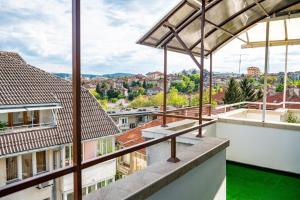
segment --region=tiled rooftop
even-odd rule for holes
[[[17,54],[4,52],[0,52],[0,105],[12,105],[37,104],[59,102],[63,108],[58,109],[57,123],[57,127],[52,128],[18,132],[0,135],[0,156],[26,151],[54,146],[72,142],[72,87],[71,82],[61,79],[37,68],[24,63],[23,59]],[[86,89],[82,88],[82,139],[86,140],[120,133],[114,123],[100,106],[97,101]]]

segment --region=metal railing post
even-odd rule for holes
[[[176,137],[172,137],[171,140],[171,157],[166,161],[174,163],[181,161],[176,157]]]
[[[204,39],[205,19],[205,0],[202,0],[201,3],[202,10],[201,19],[201,59],[200,74],[199,99],[199,124],[202,124],[202,114],[203,96],[203,91],[204,73]],[[202,137],[202,128],[200,128],[198,133],[197,137]]]
[[[164,114],[166,114],[167,106],[167,46],[165,46],[164,49],[164,84],[163,91],[164,89],[163,94],[164,92],[163,97],[163,110]],[[167,126],[166,117],[167,116],[163,116],[163,122],[162,126],[165,127]]]
[[[80,44],[80,0],[73,0],[72,3],[72,90],[73,98],[72,96],[73,104],[73,111],[72,115],[73,121],[73,164],[74,166],[73,181],[74,200],[82,200],[82,190],[81,161],[81,104],[81,75]]]

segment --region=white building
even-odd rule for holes
[[[4,52],[0,52],[0,165],[0,187],[63,167],[72,165],[72,91],[71,82],[61,79],[29,65],[16,53]],[[95,158],[115,150],[115,136],[119,131],[111,119],[99,105],[98,103],[86,89],[82,88],[82,155],[83,161]],[[53,180],[5,197],[2,199],[9,200],[18,200],[29,199],[33,200],[72,199],[73,178],[72,173],[63,177]],[[116,159],[104,163],[96,165],[90,168],[83,170],[83,195],[90,193],[114,181],[116,170]]]

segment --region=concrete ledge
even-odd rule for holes
[[[158,191],[193,169],[200,165],[218,153],[226,149],[229,145],[229,140],[216,138],[205,137],[205,138],[198,139],[200,143],[187,148],[183,152],[178,153],[178,157],[181,161],[177,163],[171,163],[164,161],[156,163],[150,166],[145,169],[127,177],[112,184],[93,193],[87,195],[84,199],[89,200],[98,200],[102,199],[108,200],[131,199],[145,199]]]
[[[243,119],[225,118],[218,118],[218,122],[228,123],[233,124],[243,125],[247,125],[259,127],[273,128],[278,129],[282,129],[291,130],[300,131],[300,125],[298,124],[287,123],[279,122],[264,122],[252,120],[247,119]]]

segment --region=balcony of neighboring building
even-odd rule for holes
[[[0,108],[0,134],[7,133],[23,131],[28,131],[37,129],[48,128],[52,128],[57,126],[57,109],[61,108],[60,106],[44,107],[39,107],[41,108],[35,107],[36,108],[20,107],[21,106],[14,108]]]

